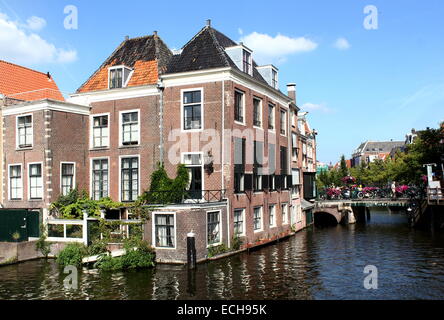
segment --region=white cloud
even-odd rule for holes
[[[46,20],[40,17],[35,16],[31,16],[33,17],[28,18],[26,27],[31,30],[35,31],[39,31],[43,29],[46,25]]]
[[[311,40],[305,37],[292,38],[284,35],[278,34],[274,37],[267,34],[263,34],[254,32],[240,38],[245,45],[253,50],[256,61],[257,60],[261,63],[269,63],[274,61],[281,62],[285,61],[287,56],[293,54],[312,51],[317,48],[318,44]]]
[[[305,111],[314,112],[318,111],[322,112],[327,113],[331,112],[331,109],[327,107],[325,103],[316,104],[314,103],[306,103],[301,106],[301,111]]]
[[[338,38],[334,44],[334,47],[339,50],[348,50],[351,46],[347,39],[342,37],[340,38]]]
[[[62,48],[58,48],[53,44],[42,38],[35,33],[27,31],[27,28],[35,31],[44,27],[47,23],[43,18],[33,17],[27,20],[27,25],[25,26],[11,20],[7,15],[0,13],[0,58],[15,63],[29,65],[43,63],[69,63],[77,60],[77,52],[74,50],[67,50]]]
[[[238,33],[241,35],[243,35],[243,30],[240,28],[238,28]]]

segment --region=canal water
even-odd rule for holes
[[[183,267],[159,265],[155,269],[125,272],[103,273],[93,270],[84,270],[79,273],[79,287],[76,291],[64,289],[63,280],[66,275],[61,272],[54,261],[37,260],[0,268],[0,299],[228,299],[444,299],[444,235],[412,230],[408,228],[405,214],[390,214],[385,211],[372,210],[371,220],[366,224],[308,229],[287,240],[255,251],[200,265],[196,271],[190,273]],[[368,265],[376,266],[378,273],[377,289],[367,290],[364,286],[364,268]]]

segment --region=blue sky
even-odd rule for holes
[[[404,140],[404,135],[412,128],[436,127],[444,118],[444,2],[440,0],[419,1],[405,0],[390,1],[370,0],[328,1],[324,0],[298,1],[153,1],[13,0],[0,0],[0,58],[53,74],[61,90],[71,94],[85,81],[122,41],[126,35],[133,37],[149,34],[156,30],[170,48],[180,48],[204,26],[206,19],[210,18],[214,27],[236,41],[242,40],[254,50],[254,57],[261,64],[274,63],[279,69],[281,91],[286,91],[285,83],[297,82],[298,105],[309,112],[310,125],[318,131],[318,160],[335,163],[343,153],[348,157],[363,140]],[[78,30],[64,29],[64,7],[72,4],[78,8]],[[378,10],[378,30],[365,30],[363,23],[366,15],[363,8],[373,4]]]

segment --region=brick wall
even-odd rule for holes
[[[60,185],[60,161],[76,162],[76,181],[81,187],[84,181],[85,171],[84,163],[86,143],[84,132],[86,132],[87,116],[78,114],[49,110],[45,109],[25,114],[32,114],[33,132],[33,144],[31,148],[17,149],[16,142],[17,131],[16,124],[16,117],[24,114],[9,115],[4,117],[4,150],[3,154],[4,160],[4,205],[8,208],[47,208],[52,201],[56,200],[59,195]],[[29,163],[42,163],[43,191],[43,200],[29,200],[29,176],[28,167]],[[8,168],[12,164],[20,164],[22,168],[23,200],[9,200],[8,193],[9,189]]]
[[[89,158],[86,165],[88,169],[87,174],[88,192],[91,176],[91,158],[109,157],[109,194],[115,201],[119,201],[119,156],[140,155],[140,166],[140,181],[139,194],[149,188],[150,176],[159,160],[159,95],[143,97],[92,103],[91,115],[106,113],[110,114],[109,122],[110,138],[110,144],[109,148],[97,150],[91,149],[88,142]],[[140,110],[140,141],[138,146],[119,146],[119,112],[127,110]],[[87,133],[88,141],[90,136],[90,126],[88,125]]]
[[[227,218],[227,208],[225,204],[215,204],[213,205],[191,205],[188,207],[181,207],[175,206],[160,209],[152,213],[145,226],[145,239],[155,247],[155,239],[153,239],[153,231],[154,219],[153,214],[160,213],[164,213],[175,214],[176,219],[175,232],[176,240],[174,249],[161,248],[156,248],[156,260],[159,262],[183,263],[187,261],[187,234],[191,232],[195,233],[196,257],[198,261],[206,258],[208,254],[207,235],[207,212],[220,211],[221,215],[220,223],[221,229],[221,242],[228,247]]]

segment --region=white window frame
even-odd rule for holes
[[[246,93],[243,91],[239,89],[234,89],[235,94],[236,93],[236,92],[241,94],[243,98],[242,101],[242,112],[243,122],[241,122],[235,119],[234,120],[235,123],[241,125],[245,126],[246,124]],[[234,102],[233,106],[235,109],[236,100],[235,95],[234,93]],[[233,115],[234,117],[234,114]]]
[[[259,105],[260,121],[260,126],[258,126],[254,125],[254,117],[253,120],[253,127],[259,129],[263,129],[264,125],[263,127],[263,99],[259,98],[255,96],[253,96],[253,116],[254,114],[254,100],[258,100],[259,101]]]
[[[90,168],[89,172],[90,180],[90,195],[91,199],[95,199],[94,198],[93,192],[94,194],[93,185],[93,164],[94,160],[107,160],[108,164],[108,198],[110,195],[110,185],[111,187],[110,180],[110,157],[92,157],[94,158],[90,158]]]
[[[126,158],[138,158],[138,197],[139,195],[140,197],[142,188],[141,187],[141,177],[140,173],[141,171],[141,167],[140,154],[137,154],[133,155],[123,155],[119,156],[119,168],[118,166],[119,173],[119,177],[118,181],[119,187],[118,191],[119,193],[119,197],[118,195],[119,202],[122,202],[122,193],[121,195],[122,181],[121,172],[122,160]],[[110,193],[109,190],[108,188],[108,192]],[[110,166],[108,163],[108,167]]]
[[[204,130],[205,126],[205,122],[204,120],[205,116],[204,109],[205,111],[204,102],[204,89],[203,87],[199,87],[197,88],[191,88],[181,89],[180,92],[180,113],[181,131],[190,133],[191,132],[200,132]],[[200,91],[201,93],[201,128],[199,129],[185,129],[184,124],[184,114],[185,116],[184,107],[184,93],[188,92],[192,92],[193,91]]]
[[[106,149],[110,147],[111,124],[111,114],[109,113],[101,113],[99,114],[94,114],[90,115],[89,119],[90,121],[90,149]],[[103,116],[107,116],[108,118],[108,138],[107,145],[105,146],[99,147],[95,147],[94,144],[94,129],[93,131],[94,125],[94,118],[96,117],[100,117]]]
[[[162,212],[158,211],[160,212],[153,212],[152,217],[152,245],[155,249],[164,250],[176,250],[177,244],[177,225],[176,212]],[[173,215],[174,219],[174,247],[157,247],[156,244],[156,230],[155,225],[156,227],[156,221],[155,216],[158,215]]]
[[[288,133],[288,112],[285,110],[281,108],[280,107],[279,114],[280,131],[280,135],[286,137]],[[281,118],[283,112],[285,114],[284,121],[284,128],[285,132],[284,134],[282,133]]]
[[[131,110],[123,110],[119,111],[119,147],[122,148],[137,147],[141,145],[141,124],[140,109],[133,109]],[[138,143],[136,144],[128,145],[124,145],[123,142],[123,114],[130,113],[135,113],[133,112],[137,112],[138,116],[138,133],[137,137]]]
[[[288,225],[289,223],[289,204],[287,203],[281,203],[281,211],[282,217],[285,217],[285,219],[286,220],[282,219],[282,225]],[[284,206],[285,208],[285,216],[283,210],[283,208]]]
[[[254,233],[258,233],[263,231],[264,229],[264,219],[263,210],[263,206],[256,206],[258,207],[253,207],[253,230],[254,228],[254,221],[255,217],[254,214],[254,210],[258,208],[260,209],[261,221],[261,228],[257,230],[254,230]]]
[[[246,209],[244,208],[235,208],[233,211],[233,232],[234,236],[242,237],[246,235],[246,214],[245,216]],[[242,232],[237,234],[236,234],[234,229],[234,225],[235,219],[234,221],[235,215],[235,211],[241,211],[242,219]]]
[[[204,153],[202,152],[185,152],[181,153],[181,164],[185,165],[185,167],[201,167],[202,187],[202,200],[204,200],[204,195],[205,185],[204,158]],[[192,154],[196,154],[200,155],[201,161],[201,165],[193,165],[185,164],[185,156],[188,155],[194,155]]]
[[[268,101],[267,110],[267,129],[272,132],[276,132],[276,113],[277,105],[273,103],[269,102]],[[273,118],[273,127],[271,130],[269,127],[269,119],[270,115],[269,111],[271,105],[273,108],[273,114],[272,112]]]
[[[277,227],[276,218],[276,212],[277,212],[276,208],[276,204],[270,204],[268,205],[269,223],[269,227],[272,228],[273,228]],[[273,212],[273,218],[271,221],[270,216],[271,218],[271,212]]]
[[[23,201],[24,199],[24,178],[23,174],[24,172],[22,163],[17,163],[13,164],[8,164],[8,200],[11,201]],[[21,199],[12,199],[11,196],[11,173],[10,168],[14,166],[20,166],[21,178],[21,185],[22,195]]]
[[[254,68],[253,64],[253,60],[252,58],[253,54],[251,50],[249,50],[244,46],[242,46],[242,56],[241,60],[242,70],[243,72],[251,76],[253,75],[253,68]],[[248,61],[250,68],[250,70],[248,70],[248,73],[245,69],[244,71],[244,51],[248,53],[249,53],[249,57]]]
[[[33,120],[34,122],[34,117],[32,113],[27,113],[29,114],[25,114],[17,115],[16,118],[16,124],[15,128],[16,132],[16,149],[19,150],[23,150],[32,149],[34,146],[34,125]],[[25,147],[20,147],[19,140],[19,134],[18,123],[18,119],[24,117],[28,117],[26,116],[31,116],[31,121],[32,139],[31,146]]]
[[[28,197],[27,197],[29,201],[43,201],[45,196],[45,188],[44,173],[44,169],[43,162],[31,162],[27,164],[27,187]],[[38,198],[32,199],[31,196],[31,187],[30,170],[30,166],[33,165],[37,165],[35,164],[39,164],[41,165],[41,169],[42,189],[42,198]]]
[[[62,170],[63,164],[68,164],[73,165],[74,168],[73,173],[73,185],[71,191],[76,188],[76,162],[73,162],[64,161],[60,162],[60,191],[60,195],[63,195],[63,187],[62,189],[63,183],[63,174]]]
[[[274,89],[278,90],[279,86],[279,79],[278,70],[276,70],[273,66],[271,69],[271,85]],[[276,76],[275,82],[277,83],[273,84],[273,74],[277,75]]]
[[[207,248],[218,246],[222,244],[223,242],[223,230],[222,215],[222,211],[220,210],[208,210],[210,211],[206,211],[206,240]],[[208,214],[211,213],[215,213],[218,212],[219,216],[219,232],[220,236],[219,238],[219,242],[211,244],[208,243]]]
[[[134,72],[134,70],[124,65],[116,65],[118,66],[113,66],[108,68],[108,90],[110,90],[126,88]],[[110,80],[111,70],[122,69],[122,87],[120,88],[110,88]],[[124,83],[124,69],[126,69],[130,71],[128,77],[126,81]]]

